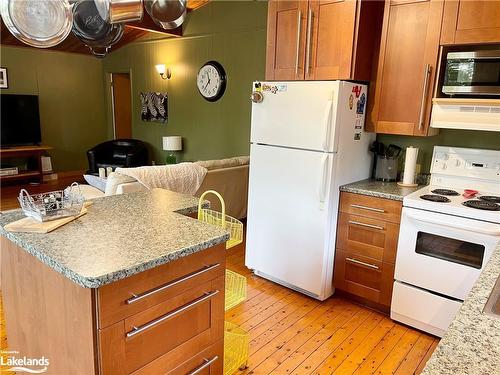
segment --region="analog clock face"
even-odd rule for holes
[[[219,63],[215,62],[208,62],[199,70],[197,78],[197,86],[200,93],[204,98],[210,101],[215,101],[219,99],[223,94],[225,89],[226,82],[226,78],[225,73],[223,67]]]

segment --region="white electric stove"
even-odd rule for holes
[[[412,193],[404,198],[399,238],[391,312],[392,318],[438,336],[442,336],[500,241],[500,151],[435,146],[432,160],[430,185]],[[478,193],[470,197],[463,197],[464,190],[474,190]]]

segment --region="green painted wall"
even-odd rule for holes
[[[51,152],[53,167],[55,171],[75,170],[83,170],[87,168],[86,150],[107,139],[107,126],[102,67],[101,61],[93,57],[77,54],[48,51],[38,49],[9,47],[2,45],[0,58],[1,66],[8,69],[9,89],[3,89],[2,93],[39,95],[40,118],[43,144],[55,147]]]
[[[185,23],[183,38],[152,39],[133,43],[109,54],[103,61],[105,75],[114,72],[130,72],[132,83],[133,123],[133,137],[146,141],[152,146],[152,159],[159,163],[164,163],[165,153],[161,148],[161,137],[167,135],[181,135],[185,145],[181,155],[182,160],[201,160],[249,154],[250,115],[251,103],[249,99],[252,80],[264,79],[266,38],[267,2],[259,1],[215,1],[191,13]],[[211,103],[203,99],[196,89],[196,76],[199,68],[208,60],[217,60],[224,66],[228,77],[228,82],[225,94],[219,101]],[[169,119],[167,124],[142,121],[140,117],[140,93],[149,91],[169,92]],[[160,63],[171,67],[173,77],[169,80],[162,80],[153,66]],[[111,116],[108,112],[108,134],[112,136]],[[108,85],[106,92],[108,103],[110,93]]]
[[[434,145],[445,146],[465,147],[474,148],[500,150],[500,132],[490,132],[446,129],[441,129],[438,135],[430,137],[416,137],[378,134],[377,139],[387,145],[392,143],[404,148],[410,146],[419,147],[418,163],[421,164],[421,172],[427,172],[429,171]],[[400,160],[401,164],[404,161]]]

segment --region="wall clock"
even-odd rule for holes
[[[200,69],[198,73],[197,80],[197,86],[200,93],[205,99],[211,102],[217,101],[219,99],[223,96],[226,86],[227,79],[225,71],[222,65],[215,61],[209,61],[203,65]]]

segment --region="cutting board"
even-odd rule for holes
[[[88,212],[87,208],[92,205],[92,202],[85,202],[79,215],[59,219],[45,222],[40,222],[35,219],[30,217],[26,217],[16,221],[10,223],[4,226],[4,229],[9,232],[16,232],[39,233],[49,233],[62,226],[84,215]]]

